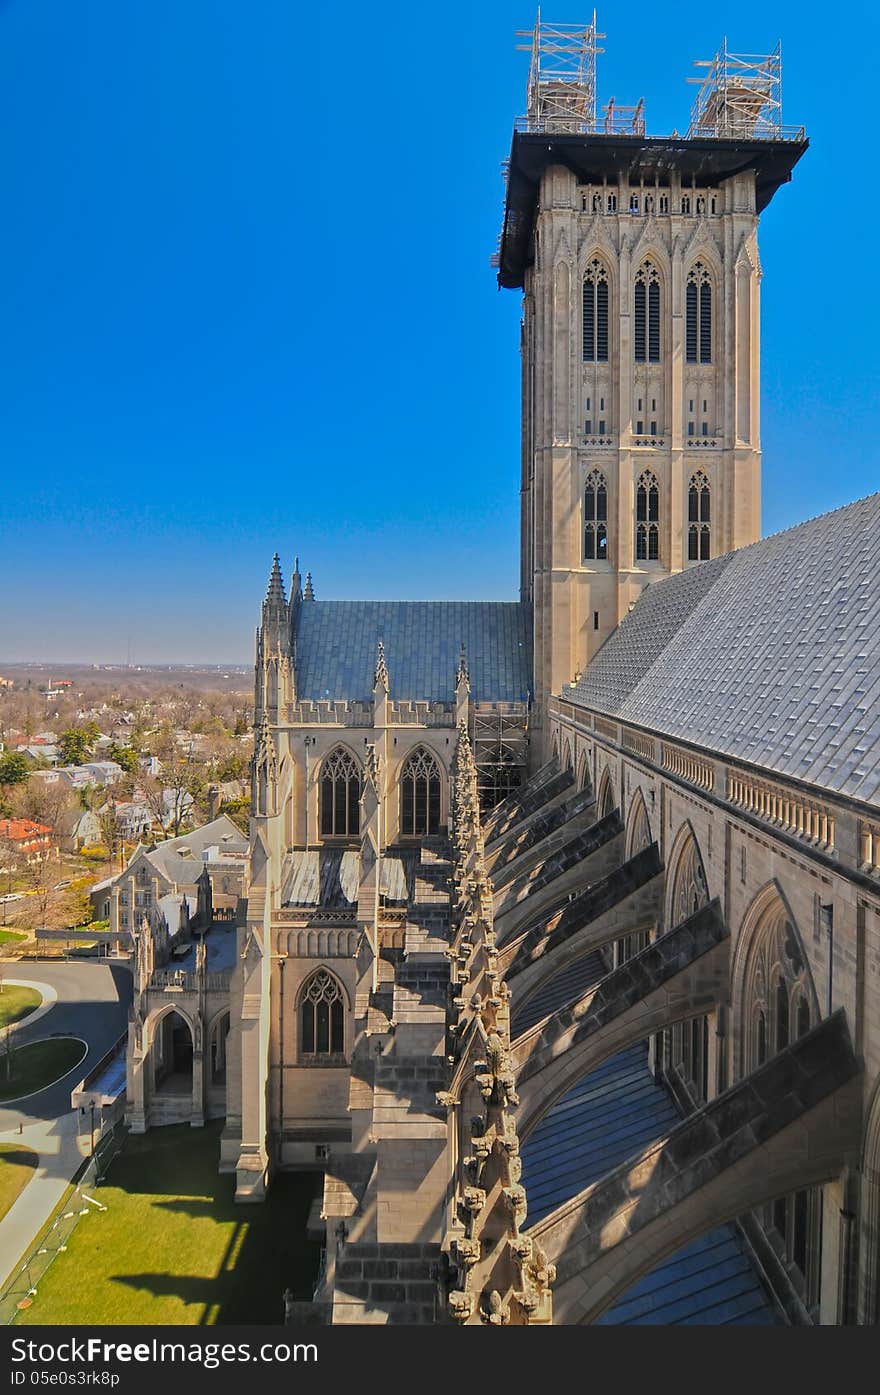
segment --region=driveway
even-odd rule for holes
[[[88,1044],[86,1057],[61,1080],[24,1099],[0,1107],[0,1143],[20,1142],[38,1153],[40,1162],[33,1177],[0,1224],[0,1283],[4,1282],[57,1204],[88,1150],[88,1136],[83,1147],[78,1134],[78,1118],[70,1106],[71,1089],[89,1072],[125,1031],[132,994],[131,974],[127,968],[110,961],[54,962],[0,960],[0,977],[49,986],[58,997],[32,1024],[26,1019],[15,1031],[16,1045],[56,1035],[77,1036]]]

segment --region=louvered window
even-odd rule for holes
[[[660,292],[659,275],[656,268],[650,261],[645,261],[637,272],[634,290],[634,357],[636,362],[660,362]]]
[[[607,272],[598,260],[594,259],[588,267],[583,284],[583,361],[588,362],[607,362],[609,354],[609,308]]]
[[[686,289],[686,361],[693,363],[710,363],[712,359],[712,287],[708,271],[703,263],[697,262],[688,274]]]

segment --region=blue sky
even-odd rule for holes
[[[513,598],[518,584],[519,294],[497,290],[489,262],[498,231],[512,118],[523,109],[527,56],[516,51],[514,30],[531,26],[534,5],[487,0],[440,9],[411,3],[302,5],[296,0],[76,0],[0,0],[0,595],[0,659],[125,661],[178,661],[247,661],[273,550],[313,570],[318,597]],[[711,56],[726,30],[732,50],[759,52],[783,38],[785,120],[806,124],[813,145],[762,220],[764,528],[769,533],[880,486],[877,388],[880,350],[873,307],[875,60],[880,24],[871,5],[849,3],[835,29],[812,3],[765,4],[748,21],[740,4],[661,6],[636,1],[599,8],[606,52],[599,60],[599,99],[645,100],[649,134],[687,126],[692,59]],[[551,12],[555,20],[583,19],[587,5]]]

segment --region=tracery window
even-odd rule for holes
[[[656,476],[651,471],[646,471],[639,477],[636,494],[636,518],[635,549],[636,561],[655,561],[659,559],[659,488]]]
[[[300,998],[300,1049],[303,1057],[340,1055],[344,1053],[344,1025],[345,1005],[343,992],[339,982],[327,969],[318,969],[304,986]]]
[[[583,284],[583,361],[588,362],[607,362],[609,357],[609,292],[607,271],[600,261],[594,257],[588,265]]]
[[[674,876],[669,917],[669,927],[674,928],[709,902],[709,893],[701,856],[695,838],[690,834],[678,860]]]
[[[697,261],[688,274],[686,285],[686,361],[690,363],[710,363],[712,359],[712,291],[711,278],[704,263]]]
[[[660,280],[658,270],[651,261],[647,260],[637,270],[634,289],[634,356],[636,362],[660,362]]]
[[[323,764],[321,772],[321,837],[358,836],[360,830],[359,825],[361,786],[361,773],[353,757],[344,748],[337,748],[328,755]]]
[[[688,561],[708,560],[711,555],[711,492],[708,478],[702,471],[698,471],[690,479],[688,494]]]
[[[607,518],[607,486],[605,477],[600,471],[593,471],[587,477],[584,494],[584,541],[583,550],[584,560],[607,560],[608,551]]]
[[[819,1017],[814,988],[798,935],[780,898],[772,903],[756,927],[744,972],[742,994],[743,1031],[741,1068],[744,1075],[759,1067],[774,1052],[782,1051],[791,1041],[806,1033]],[[816,1309],[821,1261],[821,1190],[806,1188],[777,1199],[760,1211],[763,1226],[775,1232],[792,1266],[788,1272],[807,1308]]]
[[[431,753],[424,748],[417,748],[408,758],[404,765],[400,780],[400,794],[401,804],[400,817],[401,833],[405,836],[429,836],[440,832],[440,803],[441,783],[439,766]]]

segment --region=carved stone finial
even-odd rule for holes
[[[374,690],[380,688],[387,693],[389,690],[389,680],[383,640],[379,639],[377,645],[377,656],[374,677]]]
[[[465,645],[462,643],[460,651],[458,667],[456,677],[456,688],[458,689],[463,684],[469,688],[469,673],[467,663]]]
[[[303,599],[306,601],[314,602],[316,599],[314,591],[312,576],[311,572],[309,571],[306,576],[306,581]]]

